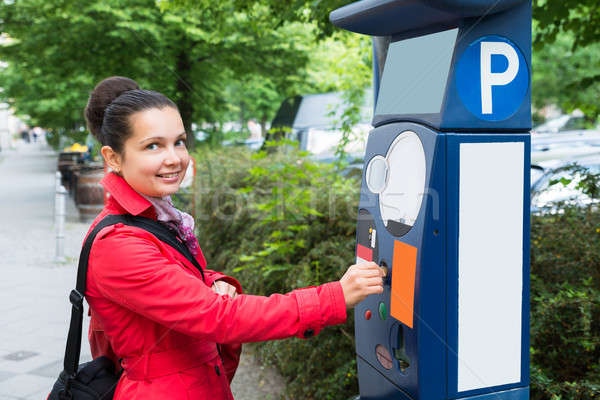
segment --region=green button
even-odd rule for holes
[[[387,316],[387,311],[385,303],[381,302],[380,301],[379,308],[379,313],[380,317],[382,320],[386,320]]]

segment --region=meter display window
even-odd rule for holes
[[[389,45],[379,90],[375,113],[377,115],[410,114],[425,114],[440,113],[457,35],[458,29],[449,30],[423,36],[394,42]]]

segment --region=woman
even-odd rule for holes
[[[204,276],[182,255],[144,230],[131,226],[118,224],[102,229],[94,240],[89,259],[86,297],[90,307],[91,319],[89,337],[93,358],[105,355],[124,368],[114,399],[233,399],[229,385],[237,366],[242,343],[292,337],[310,338],[326,326],[346,322],[346,308],[351,308],[370,294],[382,292],[382,270],[372,262],[351,266],[339,281],[267,297],[243,295],[241,285],[233,278],[205,269]],[[173,207],[169,197],[178,190],[189,162],[184,127],[176,105],[162,94],[140,89],[136,82],[124,77],[110,77],[99,83],[91,94],[85,112],[88,128],[102,144],[101,154],[112,171],[101,182],[110,195],[107,204],[92,226],[109,214],[128,214],[144,216],[162,222],[179,235],[203,268],[206,263],[193,232],[193,218]]]

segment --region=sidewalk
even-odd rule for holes
[[[56,161],[56,154],[38,143],[20,145],[16,151],[0,152],[0,271],[0,346],[0,400],[12,400],[19,399],[36,400],[45,399],[56,378],[61,370],[70,313],[68,294],[75,284],[76,264],[81,244],[89,225],[78,221],[77,210],[69,199],[67,210],[65,253],[68,261],[59,264],[55,263],[54,200]],[[253,359],[246,350],[232,387],[236,400],[258,400],[279,399],[284,386],[283,381],[275,372],[255,364]],[[82,363],[91,359],[87,337],[88,320],[86,311],[81,358]]]

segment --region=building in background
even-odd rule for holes
[[[27,129],[27,125],[23,123],[20,119],[13,115],[12,110],[8,104],[4,103],[0,103],[0,151],[5,151],[8,149],[14,148],[16,144],[15,139],[16,135],[20,132]]]

